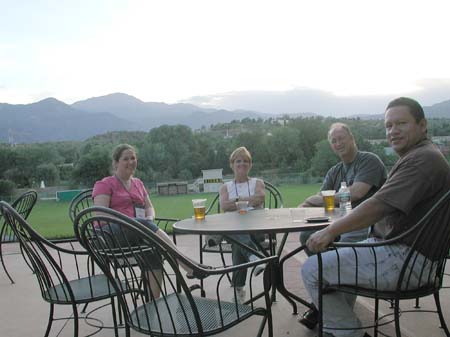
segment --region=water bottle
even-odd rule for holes
[[[352,209],[351,202],[351,197],[349,187],[348,189],[347,185],[345,181],[341,182],[341,186],[338,192],[339,196],[339,201],[340,211],[343,213]]]

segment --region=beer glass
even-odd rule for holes
[[[237,201],[236,204],[237,209],[239,213],[239,214],[243,214],[247,213],[248,206],[249,202],[247,201]]]
[[[204,220],[205,218],[205,214],[206,208],[205,204],[207,199],[194,199],[192,200],[194,211],[194,218],[197,220]]]
[[[335,207],[335,193],[337,193],[333,190],[325,190],[320,193],[322,194],[325,211],[333,211]]]

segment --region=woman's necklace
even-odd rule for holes
[[[238,182],[235,179],[234,183],[235,191],[237,197],[239,198],[239,195],[237,187]],[[246,181],[247,183],[248,195],[250,198],[250,190],[249,183],[249,179],[247,179]],[[240,184],[244,183],[245,182],[240,182]]]
[[[131,187],[131,182],[132,182],[131,178],[127,180],[125,180],[125,181],[121,179],[121,178],[116,175],[115,176],[121,183],[125,190],[130,191]]]

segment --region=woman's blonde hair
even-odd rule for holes
[[[235,149],[231,154],[229,160],[230,166],[232,166],[237,157],[241,156],[242,157],[246,159],[250,162],[251,165],[252,161],[252,157],[250,153],[247,149],[247,148],[243,146]]]

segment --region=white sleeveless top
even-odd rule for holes
[[[235,180],[229,181],[225,183],[228,192],[229,200],[233,200],[239,197],[248,197],[254,195],[255,193],[257,178],[250,178],[247,182],[239,183],[235,183]]]

